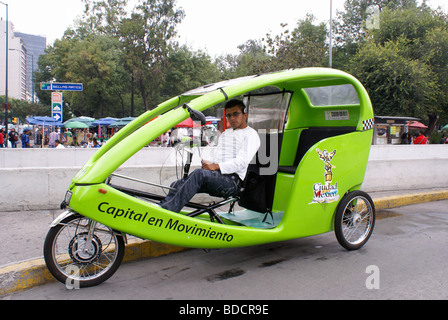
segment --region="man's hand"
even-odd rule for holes
[[[203,169],[213,171],[220,170],[219,164],[216,164],[206,160],[202,160],[202,167]]]

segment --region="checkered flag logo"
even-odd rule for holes
[[[374,118],[363,121],[363,130],[365,131],[373,129],[374,123],[374,119],[372,119]]]

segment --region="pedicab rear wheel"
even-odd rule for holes
[[[341,246],[348,250],[356,250],[361,248],[369,239],[373,231],[376,217],[375,209],[373,201],[369,195],[362,191],[354,191],[345,195],[339,204],[337,210],[334,223],[336,237]]]

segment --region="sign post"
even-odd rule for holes
[[[41,85],[41,90],[52,91],[75,91],[79,92],[83,91],[83,84],[77,83],[67,83],[47,82],[43,82],[39,85]],[[63,122],[63,94],[60,92],[52,92],[52,104],[51,108],[52,112],[52,117],[57,121]]]
[[[63,94],[60,92],[53,92],[52,95],[52,117],[57,121],[62,122],[63,120]]]

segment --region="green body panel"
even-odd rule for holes
[[[70,188],[72,195],[69,205],[74,211],[122,232],[160,242],[187,247],[208,248],[236,247],[254,245],[320,234],[332,230],[335,211],[340,199],[349,191],[359,189],[364,179],[373,131],[369,129],[365,130],[364,121],[373,119],[373,112],[369,97],[361,84],[351,76],[338,70],[310,68],[286,71],[254,77],[225,87],[224,91],[217,89],[203,95],[188,96],[184,95],[171,99],[139,117],[112,137],[85,165],[73,179]],[[279,163],[280,167],[293,165],[301,134],[305,129],[320,127],[351,127],[353,132],[324,139],[316,143],[305,153],[294,174],[278,172],[274,198],[273,211],[284,213],[279,225],[270,229],[241,226],[233,223],[224,225],[212,222],[206,217],[192,218],[165,210],[152,204],[120,192],[105,184],[106,179],[128,159],[151,141],[172,127],[189,117],[189,112],[181,106],[187,102],[190,108],[201,111],[226,100],[266,86],[272,86],[293,92],[282,142]],[[318,107],[312,106],[303,88],[307,88],[342,84],[352,84],[358,94],[359,104],[351,105]],[[340,120],[327,120],[328,112],[345,110],[348,116]]]
[[[357,132],[326,139],[313,146],[306,154],[297,169],[295,175],[279,173],[277,177],[276,191],[274,199],[274,210],[285,211],[282,222],[286,226],[285,230],[290,232],[296,237],[303,237],[327,232],[333,230],[333,217],[339,201],[347,192],[358,189],[363,182],[369,154],[366,148],[372,138],[372,131],[366,132]],[[331,162],[334,167],[332,171],[333,175],[331,186],[337,186],[336,200],[330,200],[326,203],[313,202],[314,188],[318,184],[325,185],[325,172],[324,163],[319,157],[317,150],[332,152],[337,150]]]
[[[173,245],[197,248],[211,248],[234,247],[253,245],[277,241],[282,228],[264,230],[247,227],[224,225],[197,218],[192,218],[165,210],[133,197],[123,194],[104,184],[89,186],[77,186],[73,188],[76,201],[70,202],[71,208],[87,217],[111,227],[116,230],[142,238]],[[107,190],[107,194],[99,193],[99,189]]]

